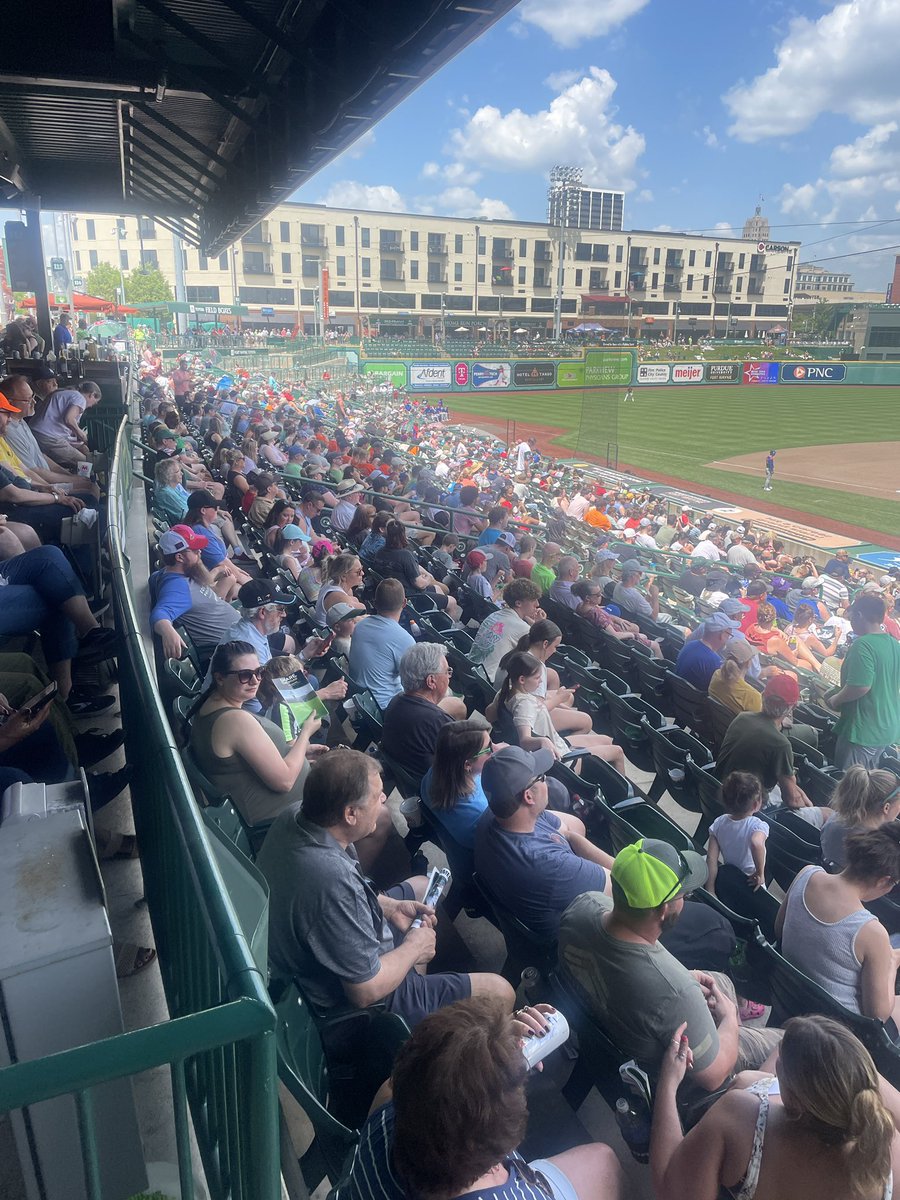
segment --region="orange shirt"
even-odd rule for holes
[[[606,530],[611,529],[612,524],[610,519],[604,512],[594,507],[590,507],[584,515],[584,521],[593,527]]]

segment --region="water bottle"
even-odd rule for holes
[[[649,1113],[643,1103],[636,1099],[619,1098],[616,1103],[616,1120],[622,1136],[636,1162],[647,1164],[649,1160],[651,1126]]]

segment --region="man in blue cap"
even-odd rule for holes
[[[716,612],[704,620],[699,627],[699,637],[693,640],[686,641],[676,660],[675,673],[701,691],[707,692],[711,678],[723,663],[721,652],[739,627],[739,623],[730,619],[725,613]]]

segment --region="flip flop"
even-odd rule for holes
[[[154,962],[157,957],[157,951],[151,947],[142,947],[132,943],[114,943],[115,961],[117,978],[122,979],[130,977],[139,972]]]

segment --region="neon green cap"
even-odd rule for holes
[[[616,857],[612,869],[612,877],[622,890],[629,907],[639,909],[653,908],[704,885],[707,879],[707,866],[704,857],[692,851],[679,851],[667,842],[656,839],[642,839],[622,849]]]

